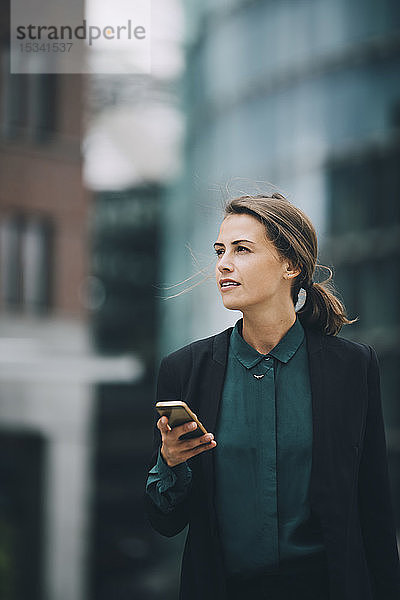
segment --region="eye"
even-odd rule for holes
[[[235,246],[235,252],[239,252],[240,253],[245,252],[249,252],[251,251],[247,248],[243,246],[239,245],[240,246]],[[218,257],[222,255],[224,253],[224,249],[222,248],[217,248],[216,247],[215,252]]]

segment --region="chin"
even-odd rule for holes
[[[224,307],[229,310],[236,310],[241,311],[243,307],[236,300],[236,302],[232,300],[233,301],[227,301],[223,302]]]

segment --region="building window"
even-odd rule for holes
[[[0,242],[1,290],[2,304],[5,306],[18,306],[21,302],[21,283],[20,279],[21,275],[21,271],[19,267],[21,260],[20,254],[21,246],[21,239],[22,221],[17,217],[12,218],[7,218],[0,223]]]
[[[6,309],[15,310],[31,313],[39,313],[47,311],[51,304],[51,278],[52,232],[51,224],[47,219],[37,216],[13,215],[3,219],[0,223],[0,289],[1,305]]]
[[[31,140],[37,143],[42,143],[51,139],[55,132],[57,123],[58,85],[57,74],[9,74],[9,54],[5,51],[2,56],[2,92],[1,104],[2,108],[1,127],[3,137],[12,140]]]
[[[328,171],[328,187],[330,195],[328,206],[329,210],[328,222],[331,235],[339,235],[350,232],[362,232],[368,229],[383,227],[389,227],[400,223],[400,205],[399,201],[400,189],[400,173],[398,168],[400,157],[400,147],[381,152],[377,152],[364,156],[358,156],[351,160],[331,165]]]
[[[57,79],[55,74],[41,74],[34,76],[33,95],[34,108],[33,123],[32,129],[34,140],[39,143],[49,140],[53,135],[56,128],[57,106]]]

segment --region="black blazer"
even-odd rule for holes
[[[311,512],[321,527],[328,559],[330,587],[330,600],[400,600],[400,570],[388,473],[385,435],[381,404],[379,367],[375,351],[369,346],[305,329],[308,350],[313,412],[313,443],[310,494]],[[188,497],[170,513],[165,516],[146,495],[147,514],[152,527],[164,536],[174,536],[189,524],[182,565],[180,600],[224,600],[226,596],[224,570],[214,500],[214,457],[217,447],[189,460],[194,475]],[[182,399],[188,403],[209,431],[214,432],[223,388],[231,327],[217,335],[195,342],[165,357],[160,366],[157,389],[157,400]],[[151,467],[155,464],[161,440],[159,430],[155,427]]]

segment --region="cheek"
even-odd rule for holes
[[[280,271],[275,262],[267,262],[263,260],[254,262],[247,270],[247,274],[246,278],[253,283],[258,291],[262,294],[266,291],[270,291],[272,287],[278,284],[280,279]]]

